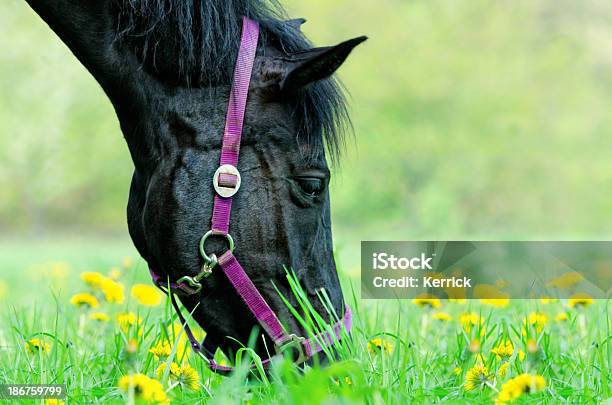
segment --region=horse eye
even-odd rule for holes
[[[304,193],[310,196],[316,196],[320,194],[324,191],[325,187],[325,183],[323,179],[319,178],[311,177],[299,177],[295,179]]]

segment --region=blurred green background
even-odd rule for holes
[[[350,100],[356,135],[335,171],[332,192],[335,238],[347,268],[357,264],[360,239],[609,239],[612,207],[612,44],[612,5],[602,0],[487,1],[483,0],[317,0],[301,1],[284,1],[291,16],[308,18],[304,30],[317,45],[328,45],[365,33],[371,39],[356,50],[339,74],[352,95]],[[0,272],[16,271],[26,263],[57,258],[86,266],[134,253],[127,234],[125,209],[132,165],[113,110],[96,83],[55,36],[21,0],[3,0],[0,7]]]

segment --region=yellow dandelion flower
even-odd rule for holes
[[[176,363],[172,362],[170,366],[169,375],[170,382],[176,383],[191,390],[196,391],[201,387],[199,386],[200,379],[199,375],[195,369],[188,364],[180,366]],[[161,380],[166,370],[166,364],[162,363],[156,370],[156,377]]]
[[[346,375],[342,381],[339,377],[335,377],[334,376],[333,381],[337,386],[341,386],[342,382],[344,382],[344,384],[348,386],[352,386],[353,384],[353,383],[350,377],[347,376]]]
[[[119,314],[117,318],[120,325],[125,326],[132,326],[136,324],[141,324],[142,322],[141,318],[132,312],[129,312],[125,313]]]
[[[420,306],[420,307],[439,308],[442,306],[440,299],[432,295],[425,293],[420,295],[412,300],[413,304]]]
[[[464,304],[468,301],[464,298],[449,298],[448,302],[454,302],[460,304]]]
[[[543,390],[546,386],[546,380],[541,376],[528,374],[524,373],[526,374],[522,374],[515,378],[515,381],[518,385],[523,387],[522,391],[525,393],[535,393]]]
[[[169,377],[176,376],[180,373],[180,367],[177,363],[173,362],[170,364]],[[155,376],[160,380],[162,379],[164,374],[166,371],[166,363],[161,363],[158,367],[155,372]]]
[[[133,265],[133,259],[130,257],[124,257],[122,261],[122,267],[125,269],[130,269]]]
[[[526,343],[527,352],[532,353],[536,353],[538,350],[539,349],[537,341],[533,339],[528,339]]]
[[[172,348],[168,343],[164,342],[160,342],[149,350],[150,354],[151,352],[157,360],[161,360],[163,361],[169,357],[172,351]]]
[[[195,391],[199,390],[200,386],[199,384],[200,380],[199,374],[194,368],[189,365],[183,365],[181,368],[181,372],[178,379],[179,383],[191,390]]]
[[[142,305],[147,306],[156,306],[160,304],[161,300],[161,295],[155,287],[149,285],[141,284],[137,284],[132,287],[131,291],[131,295]]]
[[[492,353],[496,355],[498,360],[503,360],[509,358],[514,352],[514,344],[509,339],[504,341],[500,341],[496,347],[491,350]]]
[[[481,347],[480,340],[478,339],[475,339],[471,340],[468,346],[468,350],[472,353],[476,353],[480,352]]]
[[[461,315],[459,321],[466,333],[470,333],[473,327],[480,328],[480,332],[481,336],[485,334],[485,329],[483,325],[484,321],[477,313],[471,312],[466,312]]]
[[[498,394],[497,398],[495,400],[495,405],[500,405],[507,404],[511,402],[516,398],[521,395],[518,391],[518,388],[511,379],[503,385],[501,390]]]
[[[84,272],[80,274],[81,279],[88,285],[93,288],[100,288],[105,277],[101,274],[97,272]]]
[[[119,304],[123,303],[124,299],[124,288],[122,284],[115,281],[109,278],[103,278],[102,283],[100,287],[104,295],[107,302],[117,303]]]
[[[119,388],[130,398],[131,394],[137,400],[150,403],[163,404],[169,404],[169,401],[164,390],[162,385],[159,381],[152,379],[145,375],[141,374],[122,376],[118,384]]]
[[[127,334],[130,328],[134,327],[139,329],[138,333],[141,334],[142,332],[139,327],[142,323],[142,319],[132,312],[118,314],[117,319],[118,323],[122,331]]]
[[[546,380],[540,375],[522,374],[503,384],[494,404],[498,405],[507,404],[514,401],[524,394],[532,394],[543,390],[546,386]]]
[[[522,334],[525,336],[527,332],[526,329],[528,326],[534,329],[537,333],[541,333],[544,327],[548,321],[547,315],[541,312],[531,312],[528,316],[523,319],[523,323]]]
[[[447,300],[450,302],[456,302],[462,304],[466,302],[466,289],[464,288],[448,286],[449,287],[443,287],[443,290],[446,295]],[[457,279],[462,277],[456,276]]]
[[[391,343],[384,340],[380,338],[373,338],[375,339],[371,339],[368,343],[368,350],[372,353],[376,354],[379,353],[391,353],[392,351],[392,347]]]
[[[564,274],[559,277],[552,280],[546,285],[550,287],[555,287],[563,289],[566,289],[573,286],[583,280],[584,278],[580,273],[576,272],[569,272]]]
[[[503,362],[499,367],[497,373],[500,378],[505,378],[507,373],[507,370],[510,364],[509,362]]]
[[[488,369],[481,363],[477,363],[476,365],[467,371],[464,384],[464,389],[467,391],[473,391],[479,389],[483,389],[486,385],[492,381],[492,377],[489,373]]]
[[[568,299],[568,306],[571,308],[575,308],[575,309],[584,307],[585,308],[589,306],[594,302],[592,297],[587,294],[581,293],[579,293],[574,295]]]
[[[540,303],[544,305],[550,304],[558,302],[558,299],[554,298],[550,298],[544,297],[542,298],[540,298]]]
[[[73,295],[70,301],[71,304],[78,307],[95,308],[99,307],[99,303],[96,297],[91,294],[87,293],[81,293],[79,294]]]
[[[125,349],[128,354],[133,354],[137,352],[138,348],[138,341],[135,339],[129,339],[127,342]]]
[[[568,320],[568,314],[565,312],[560,312],[562,313],[558,313],[555,317],[555,321],[558,322],[564,322]]]
[[[509,298],[489,298],[487,299],[480,299],[480,303],[487,305],[497,308],[504,308],[508,306],[509,304]]]
[[[51,344],[46,342],[42,339],[38,338],[32,338],[26,342],[26,349],[32,354],[42,353],[44,354],[48,353],[51,349]]]
[[[89,318],[92,320],[100,322],[106,322],[110,320],[110,318],[106,313],[100,312],[94,312],[90,314]]]
[[[509,294],[502,291],[495,286],[490,284],[479,284],[474,287],[473,292],[473,298],[476,298],[482,300],[486,303],[494,305],[507,305],[508,301],[510,297]]]
[[[495,282],[495,287],[499,289],[502,289],[508,286],[508,282],[505,280],[501,279],[497,279]]]
[[[55,280],[63,280],[69,277],[70,271],[70,265],[65,262],[53,262],[49,263],[49,267],[48,272],[49,277]]]
[[[45,399],[44,401],[44,405],[65,405],[65,401],[64,401],[57,399]]]
[[[109,278],[111,278],[113,280],[117,280],[121,277],[122,273],[120,269],[117,267],[112,267],[109,272]]]
[[[452,316],[447,313],[443,312],[437,312],[432,315],[432,318],[435,320],[444,321],[442,322],[452,321]]]
[[[518,352],[518,356],[517,356],[519,360],[520,361],[524,361],[526,356],[525,352],[521,349],[519,349]]]

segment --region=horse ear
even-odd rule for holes
[[[290,93],[302,88],[312,83],[329,77],[341,66],[355,47],[368,39],[366,36],[361,36],[331,47],[315,48],[307,51],[294,54],[290,57],[289,67],[280,83],[280,90],[285,93]]]
[[[285,21],[286,24],[294,29],[299,30],[301,29],[301,27],[307,20],[303,18],[299,18],[297,19],[293,19]]]

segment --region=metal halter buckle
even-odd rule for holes
[[[218,262],[216,256],[211,254],[210,256],[206,253],[205,248],[205,244],[208,239],[213,236],[222,236],[227,240],[230,252],[234,252],[235,245],[233,239],[230,234],[226,234],[216,233],[212,230],[210,230],[202,237],[199,246],[200,253],[206,263],[212,264],[211,268],[215,266]]]
[[[205,250],[205,243],[210,237],[215,235],[224,236],[228,242],[229,246],[229,250],[233,252],[235,245],[232,237],[228,234],[223,235],[214,233],[212,230],[206,233],[201,239],[199,246],[200,252],[204,262],[199,273],[195,276],[185,276],[179,279],[176,283],[186,283],[195,290],[195,293],[199,293],[202,288],[201,280],[211,275],[214,268],[218,263],[218,257],[214,254],[208,255]]]
[[[292,358],[295,364],[300,364],[305,362],[309,359],[306,355],[304,346],[303,345],[305,338],[294,334],[290,334],[285,342],[276,345],[275,348],[277,354],[283,354],[289,350],[293,350],[297,353],[297,357],[293,356]]]
[[[185,283],[194,289],[195,293],[199,293],[202,288],[201,280],[211,275],[213,268],[219,263],[215,254],[211,254],[208,261],[205,262],[201,268],[201,271],[195,276],[185,276],[181,278],[177,281],[178,284]]]
[[[241,177],[239,172],[235,166],[227,164],[219,167],[216,171],[213,178],[213,184],[215,191],[218,195],[222,197],[227,198],[234,196],[238,191],[241,185]],[[235,180],[234,184],[220,184],[221,176],[223,175],[234,176]]]

